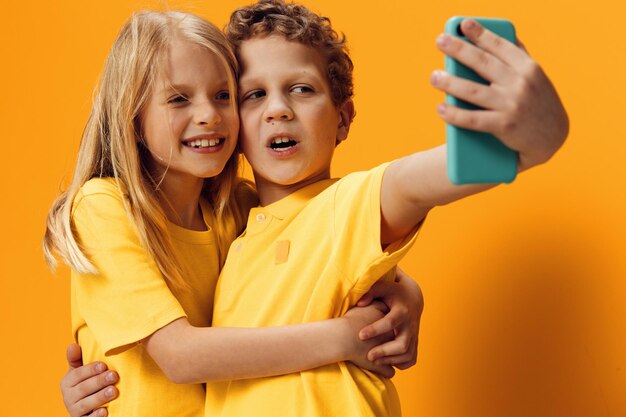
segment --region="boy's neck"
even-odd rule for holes
[[[293,184],[286,184],[284,185],[269,181],[256,175],[255,176],[255,183],[259,198],[260,206],[267,206],[282,199],[307,186],[330,178],[330,172],[325,172],[321,174]]]

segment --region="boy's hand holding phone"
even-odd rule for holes
[[[469,43],[448,34],[441,35],[437,40],[437,47],[447,55],[470,68],[487,81],[487,85],[463,79],[442,71],[435,71],[430,79],[434,87],[483,109],[479,110],[462,109],[448,104],[441,104],[438,108],[439,115],[448,123],[462,128],[491,133],[501,140],[505,145],[519,153],[518,169],[521,171],[545,162],[555,153],[565,140],[569,129],[568,117],[555,89],[543,70],[529,55],[520,42],[516,45],[487,30],[473,19],[465,19],[461,24],[462,33],[472,42]]]

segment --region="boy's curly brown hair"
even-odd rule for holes
[[[226,28],[226,34],[237,52],[242,42],[257,36],[265,36],[273,34],[278,34],[283,36],[288,40],[302,43],[323,52],[327,60],[327,75],[333,102],[337,107],[353,96],[353,83],[352,78],[353,64],[348,54],[345,35],[337,33],[332,27],[329,18],[317,15],[304,6],[290,3],[280,0],[262,0],[254,4],[236,9],[231,15],[230,20]]]

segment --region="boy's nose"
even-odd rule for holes
[[[294,116],[292,108],[289,105],[282,97],[276,97],[268,101],[264,116],[265,122],[280,121],[287,121],[293,119]]]
[[[197,103],[195,107],[194,116],[194,123],[198,125],[206,125],[213,126],[218,125],[221,121],[221,115],[213,105],[209,101],[204,103]]]

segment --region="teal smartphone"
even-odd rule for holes
[[[509,148],[494,136],[488,133],[469,130],[447,124],[446,129],[447,157],[447,171],[449,180],[455,184],[508,183],[513,181],[517,174],[517,168],[518,156],[517,152]],[[487,29],[512,42],[516,42],[515,28],[510,21],[503,19],[472,17]],[[488,83],[475,72],[459,62],[447,56],[445,60],[445,68],[447,73],[487,85]],[[445,33],[458,37],[468,42],[460,28],[460,24],[467,17],[457,16],[448,20],[445,26]],[[480,108],[450,95],[446,95],[446,102],[454,106],[465,109],[476,110]]]

